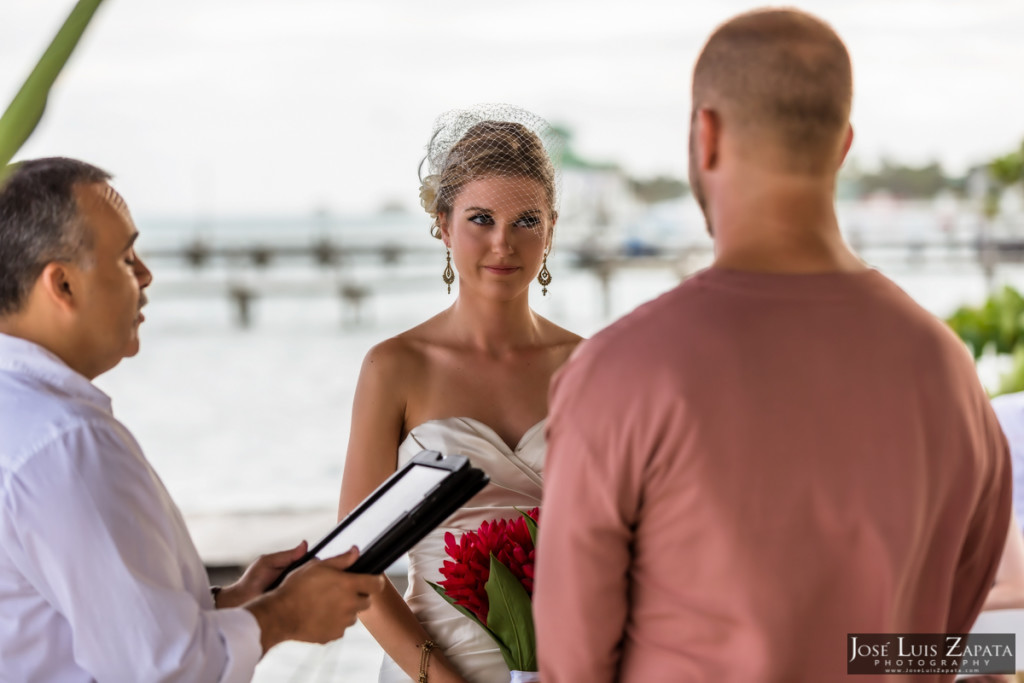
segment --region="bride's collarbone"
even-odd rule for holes
[[[447,343],[424,343],[419,345],[420,361],[429,366],[458,366],[469,365],[499,371],[504,368],[514,369],[529,366],[541,368],[561,365],[566,356],[565,344],[540,344],[499,348],[487,348],[478,345],[452,341]]]
[[[525,361],[517,363],[494,361],[490,362],[467,358],[453,359],[449,362],[435,364],[424,368],[426,378],[429,382],[464,387],[468,390],[481,392],[486,396],[491,396],[495,387],[504,387],[515,393],[531,393],[535,391],[546,391],[551,378],[559,366],[541,360]]]

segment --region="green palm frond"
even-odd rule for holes
[[[34,131],[44,112],[51,87],[68,60],[93,17],[102,0],[79,0],[58,32],[0,119],[0,183],[2,181],[10,161]]]

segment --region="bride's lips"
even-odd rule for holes
[[[516,272],[521,268],[517,266],[484,266],[485,269],[490,272],[499,275],[508,275]]]

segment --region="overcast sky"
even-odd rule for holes
[[[445,110],[482,102],[512,102],[574,129],[578,151],[597,160],[617,161],[636,175],[670,174],[685,178],[690,70],[705,37],[724,19],[758,4],[728,0],[704,1],[425,0],[107,0],[54,91],[45,118],[21,156],[68,155],[89,160],[111,170],[137,216],[245,215],[306,213],[320,206],[340,213],[373,210],[388,200],[417,206],[416,169],[436,116]],[[797,4],[829,21],[847,42],[854,61],[854,157],[867,166],[886,156],[914,164],[938,159],[954,172],[1016,148],[1024,137],[1024,2],[1017,0],[806,0]],[[9,100],[73,4],[73,0],[1,0],[0,5],[0,102]]]

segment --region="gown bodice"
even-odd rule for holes
[[[409,551],[408,587],[404,598],[431,637],[470,683],[504,683],[509,680],[509,672],[496,645],[485,631],[446,602],[426,583],[444,580],[439,570],[447,556],[444,543],[444,534],[451,531],[457,538],[464,532],[477,530],[483,521],[518,517],[516,509],[527,510],[541,505],[541,478],[546,447],[543,420],[529,429],[514,448],[510,448],[495,431],[482,422],[469,418],[458,417],[431,420],[413,428],[399,447],[397,464],[399,469],[423,449],[467,456],[473,466],[484,470],[490,478],[490,483]],[[381,683],[407,683],[412,680],[386,655],[380,677]]]

